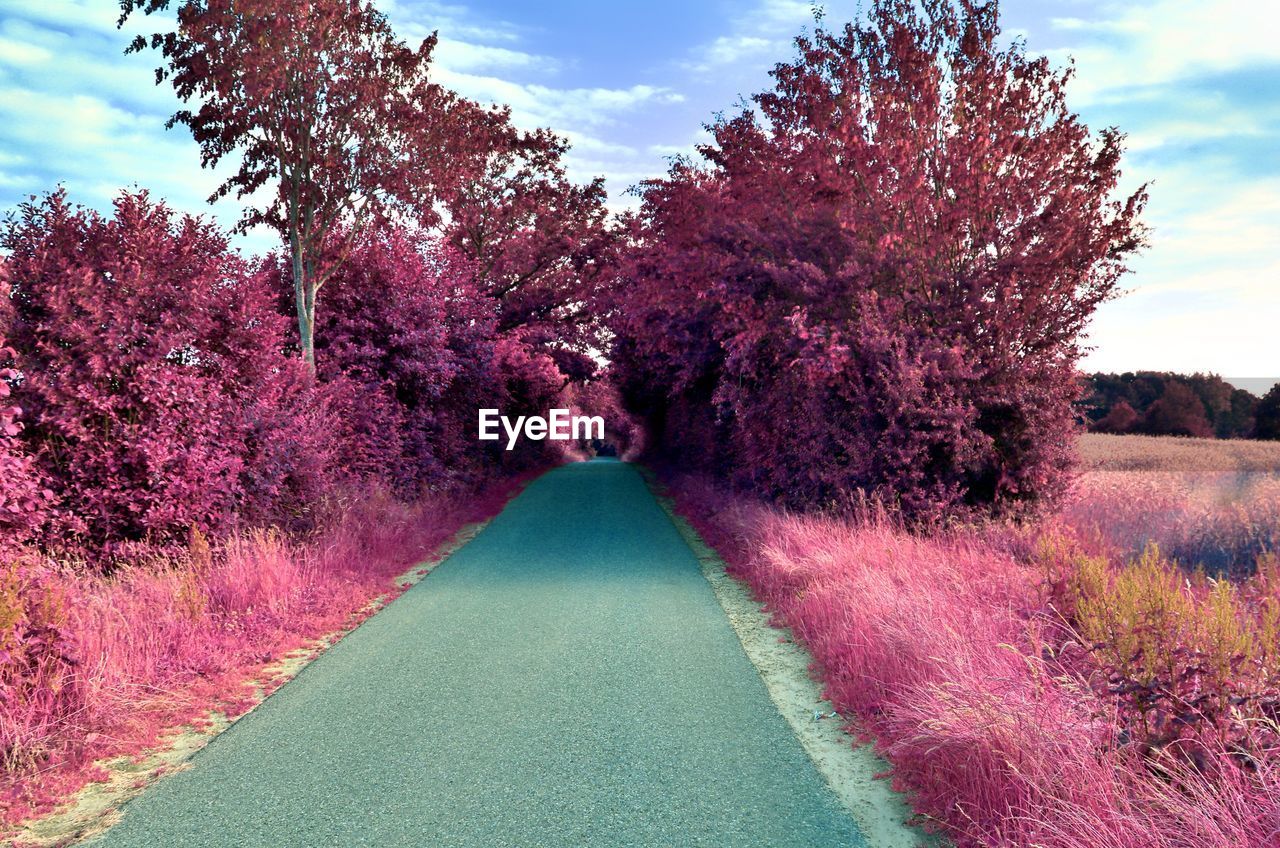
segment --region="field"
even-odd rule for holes
[[[929,534],[907,532],[886,516],[869,511],[855,518],[800,517],[762,506],[686,476],[672,482],[681,509],[776,615],[810,649],[831,698],[856,732],[873,735],[917,809],[962,845],[1032,845],[1056,848],[1233,848],[1276,844],[1280,828],[1280,572],[1274,555],[1280,535],[1280,446],[1089,436],[1081,447],[1089,463],[1064,509],[1034,526],[972,525]]]
[[[1280,442],[1249,440],[1221,440],[1089,433],[1081,436],[1079,450],[1085,469],[1101,471],[1137,471],[1172,472],[1188,474],[1232,472],[1243,473],[1280,473]]]
[[[1227,440],[1222,441],[1090,434],[1082,438],[1081,453],[1085,469],[1060,517],[1075,535],[1085,538],[1096,537],[1113,552],[1135,556],[1154,542],[1164,555],[1189,568],[1241,577],[1253,572],[1259,555],[1280,550],[1280,443]]]

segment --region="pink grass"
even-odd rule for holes
[[[1017,535],[998,529],[950,532],[927,538],[911,535],[875,515],[855,521],[793,516],[740,500],[688,478],[675,482],[678,507],[767,606],[812,652],[828,696],[859,732],[871,734],[893,766],[895,784],[909,792],[917,809],[963,846],[1040,846],[1048,848],[1233,848],[1280,846],[1280,758],[1263,758],[1252,773],[1238,768],[1223,752],[1211,753],[1198,771],[1169,756],[1164,777],[1157,777],[1151,761],[1122,743],[1116,709],[1055,657],[1056,622],[1041,571],[1015,558]]]
[[[252,683],[270,663],[287,652],[353,626],[372,611],[371,602],[398,589],[391,580],[428,556],[466,523],[496,513],[516,485],[508,482],[472,496],[437,495],[410,507],[382,497],[348,506],[324,532],[306,541],[291,541],[274,532],[255,531],[234,537],[202,557],[198,552],[180,562],[157,556],[105,578],[42,561],[30,556],[9,561],[9,580],[18,590],[0,599],[19,604],[17,617],[0,639],[5,658],[0,675],[0,749],[6,756],[0,779],[0,821],[12,824],[47,810],[87,782],[104,777],[95,760],[136,753],[156,744],[168,730],[186,723],[201,723],[212,709],[237,715],[254,704]]]
[[[1203,566],[1209,571],[1245,575],[1252,571],[1257,555],[1280,549],[1280,474],[1254,471],[1129,471],[1095,470],[1080,478],[1061,518],[1081,535],[1095,534],[1114,551],[1134,556],[1151,541],[1187,567]]]

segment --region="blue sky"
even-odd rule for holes
[[[1280,75],[1280,15],[1269,0],[1005,1],[1004,28],[1025,38],[1031,51],[1078,63],[1071,103],[1092,126],[1118,125],[1131,136],[1125,168],[1130,185],[1153,181],[1148,220],[1155,228],[1152,246],[1125,280],[1127,295],[1101,309],[1092,327],[1089,369],[1211,371],[1232,377],[1280,377]],[[767,84],[767,69],[790,54],[790,38],[812,22],[808,0],[729,2],[429,2],[379,0],[401,35],[412,41],[439,30],[439,77],[471,98],[510,104],[520,124],[552,126],[572,140],[571,170],[579,177],[606,175],[614,206],[628,206],[627,187],[664,171],[666,156],[691,150],[711,116]],[[145,186],[180,209],[211,214],[230,225],[239,215],[235,202],[203,203],[220,178],[199,168],[198,153],[184,130],[164,131],[164,121],[177,105],[169,89],[153,85],[154,55],[122,56],[129,35],[115,30],[115,0],[0,0],[0,210],[64,183],[76,201],[104,209],[120,186]],[[855,0],[824,3],[828,22],[839,23],[858,14]],[[270,236],[259,232],[240,240],[248,251],[271,247]]]

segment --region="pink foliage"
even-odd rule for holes
[[[133,540],[171,541],[183,538],[191,526],[222,531],[243,516],[282,518],[299,513],[325,487],[324,425],[305,373],[282,353],[285,319],[275,313],[273,295],[264,278],[251,274],[217,229],[192,217],[179,218],[144,193],[119,195],[112,219],[70,205],[61,191],[38,203],[25,204],[2,236],[10,256],[2,270],[14,299],[10,342],[20,355],[23,378],[13,393],[25,416],[21,439],[59,499],[51,524],[59,543],[82,543],[104,548]]]
[[[464,468],[462,461],[474,443],[473,422],[476,392],[493,389],[493,318],[487,304],[473,289],[467,264],[432,240],[403,231],[389,231],[360,238],[324,291],[323,309],[317,313],[317,372],[330,399],[338,407],[344,442],[352,447],[350,466],[402,493],[413,494],[427,485],[482,472],[478,467]]]
[[[606,374],[597,379],[582,385],[575,385],[565,392],[565,400],[568,404],[572,414],[591,417],[597,416],[604,420],[604,438],[597,444],[592,444],[589,440],[583,445],[584,453],[617,456],[626,461],[631,461],[642,455],[645,449],[645,434],[643,420],[626,410],[619,391]]]
[[[199,535],[182,555],[156,552],[107,578],[55,566],[34,554],[0,560],[0,763],[0,821],[12,823],[45,809],[94,776],[93,760],[137,752],[156,743],[170,727],[201,722],[211,709],[238,715],[254,703],[250,683],[272,660],[319,637],[352,627],[371,612],[370,602],[398,590],[391,580],[428,556],[465,523],[487,517],[501,507],[513,489],[510,482],[470,494],[454,490],[409,506],[383,498],[357,503],[335,518],[323,533],[307,541],[293,541],[273,530],[248,531],[210,548]]]
[[[1021,513],[1053,501],[1067,485],[1080,331],[1098,304],[1111,295],[1129,254],[1141,244],[1144,191],[1116,199],[1122,137],[1110,129],[1095,137],[1066,106],[1066,76],[1001,37],[994,4],[876,0],[863,21],[797,39],[798,57],[773,69],[774,85],[740,115],[715,121],[700,163],[678,160],[665,179],[646,183],[615,310],[615,364],[630,404],[650,418],[661,453],[698,466],[781,503],[805,508],[839,505],[857,489],[924,521],[959,512]]]
[[[1061,626],[1041,569],[1012,554],[1022,545],[1016,532],[955,530],[924,539],[872,513],[853,520],[796,517],[734,498],[689,478],[677,482],[677,505],[775,614],[811,650],[831,700],[859,732],[870,733],[892,765],[896,785],[910,793],[917,810],[943,827],[962,846],[1031,845],[1054,848],[1232,848],[1280,842],[1280,759],[1266,753],[1242,769],[1235,752],[1210,748],[1195,762],[1171,756],[1153,761],[1122,739],[1117,705],[1058,655]]]
[[[490,450],[475,439],[477,409],[498,408],[509,414],[545,414],[557,401],[568,379],[533,329],[521,326],[504,331],[498,329],[499,302],[478,290],[472,265],[453,248],[411,231],[388,230],[358,238],[324,291],[324,308],[317,313],[317,373],[336,421],[336,435],[344,447],[345,466],[361,480],[383,484],[404,495],[455,482],[476,482],[503,471],[517,471],[556,459],[548,444],[522,441],[516,451]],[[288,271],[282,270],[278,287],[287,288]]]
[[[19,439],[23,429],[21,418],[22,408],[9,404],[12,393],[11,384],[20,380],[20,372],[12,367],[16,353],[5,346],[5,338],[0,334],[0,547],[8,540],[13,541],[22,538],[41,523],[52,498],[52,493],[43,487],[40,475]],[[0,297],[4,297],[4,291],[0,287]]]
[[[593,303],[612,281],[613,257],[618,235],[610,224],[603,177],[580,186],[567,178],[563,158],[570,145],[547,129],[522,134],[506,124],[492,136],[483,172],[475,176],[451,201],[446,236],[450,244],[468,260],[476,290],[493,302],[499,333],[522,330],[522,340],[555,357],[558,368],[578,381],[593,374],[595,366],[585,352],[603,347],[602,323]]]
[[[0,424],[0,492],[28,525],[45,516],[36,548],[15,546],[26,527],[0,518],[7,550],[0,558],[0,786],[8,822],[45,808],[94,776],[93,759],[143,749],[168,729],[217,709],[236,714],[252,702],[246,681],[286,650],[354,623],[389,583],[462,524],[498,506],[507,489],[492,482],[560,459],[547,449],[488,455],[474,447],[477,406],[551,405],[565,383],[553,359],[512,333],[495,333],[492,301],[476,294],[467,266],[439,246],[402,234],[369,235],[355,243],[321,317],[319,380],[288,354],[290,319],[277,312],[281,275],[268,268],[256,273],[227,248],[225,235],[200,220],[177,217],[144,194],[122,194],[110,219],[71,206],[61,192],[23,208],[4,234],[10,256],[0,269],[14,296],[3,317],[15,350],[4,349],[0,387],[22,401],[22,422],[6,404]],[[42,479],[57,493],[56,511],[45,510]],[[412,496],[412,507],[389,494]]]

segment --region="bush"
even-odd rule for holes
[[[646,184],[614,313],[614,360],[629,403],[652,422],[657,448],[788,505],[806,508],[839,505],[859,490],[927,522],[957,512],[1020,513],[1052,501],[1065,490],[1070,466],[1079,335],[1098,303],[1111,296],[1127,257],[1142,244],[1144,191],[1115,202],[1122,137],[1111,129],[1096,137],[1066,108],[1065,77],[1017,46],[1003,48],[993,5],[877,0],[867,21],[797,39],[799,57],[774,69],[774,89],[754,97],[754,110],[715,122],[701,163],[677,161],[666,178]]]
[[[52,541],[103,548],[144,540],[166,543],[184,541],[191,527],[220,532],[244,517],[275,521],[302,517],[327,487],[329,421],[303,371],[282,352],[286,319],[274,312],[274,296],[265,277],[250,271],[216,228],[195,218],[177,216],[143,192],[120,194],[111,219],[71,205],[62,191],[23,206],[6,227],[0,242],[11,254],[2,271],[12,294],[11,344],[21,358],[23,378],[13,391],[26,423],[19,437],[60,503],[49,530]]]
[[[23,771],[38,763],[40,743],[72,714],[83,693],[77,681],[74,652],[65,635],[69,618],[68,601],[49,567],[11,553],[0,552],[0,772]]]
[[[551,459],[547,444],[524,441],[512,452],[476,442],[476,414],[480,407],[502,408],[507,414],[543,413],[557,402],[568,379],[551,353],[522,327],[500,332],[497,326],[498,301],[478,291],[471,265],[453,249],[417,232],[387,229],[361,236],[324,287],[324,308],[317,311],[316,372],[336,421],[335,441],[343,445],[344,467],[356,482],[384,485],[406,497],[456,481],[480,482],[501,469],[514,472]],[[292,291],[287,266],[276,270],[278,291]]]
[[[1213,435],[1202,401],[1185,385],[1171,381],[1166,385],[1162,394],[1147,411],[1143,420],[1143,432],[1153,435],[1168,435],[1207,438]]]
[[[1100,692],[1117,699],[1125,734],[1147,753],[1176,744],[1195,755],[1209,739],[1227,750],[1245,751],[1259,736],[1257,729],[1280,718],[1280,678],[1275,665],[1280,646],[1280,596],[1274,595],[1277,573],[1274,559],[1265,559],[1258,574],[1244,591],[1228,581],[1189,580],[1183,571],[1163,559],[1154,544],[1138,559],[1116,570],[1103,558],[1080,556],[1072,568],[1071,620],[1099,668],[1093,682]]]
[[[31,457],[26,454],[19,438],[22,432],[21,408],[8,404],[12,394],[12,385],[20,380],[20,372],[10,367],[16,356],[15,352],[6,346],[4,336],[0,334],[0,550],[8,542],[20,540],[41,524],[53,494],[43,487],[40,476]]]
[[[407,495],[450,475],[442,456],[453,458],[462,452],[455,443],[465,437],[459,408],[469,398],[449,393],[467,382],[484,385],[492,359],[493,320],[472,288],[465,263],[426,238],[401,231],[386,231],[363,236],[324,288],[324,308],[317,313],[317,374],[342,412],[343,442],[351,447],[349,467],[367,480],[377,480]],[[281,288],[292,291],[286,268],[282,270]],[[473,426],[474,409],[464,422]]]
[[[1101,433],[1122,434],[1129,432],[1139,420],[1138,414],[1127,401],[1121,400],[1106,413],[1094,426],[1094,430]]]

